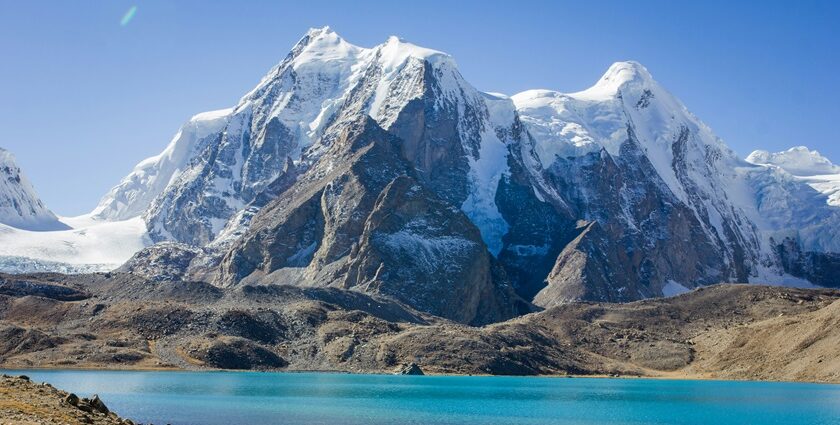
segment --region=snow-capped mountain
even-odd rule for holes
[[[7,150],[0,148],[0,223],[9,226],[20,229],[38,231],[54,230],[67,228],[58,219],[44,204],[37,195],[33,187],[16,163],[13,155]]]
[[[509,103],[500,109],[489,110],[484,104],[488,96],[469,87],[460,76],[451,57],[440,52],[419,47],[392,37],[379,46],[367,49],[349,44],[328,27],[309,31],[284,60],[276,67],[226,115],[216,132],[202,132],[202,143],[195,136],[174,140],[167,150],[198,151],[191,163],[161,164],[161,158],[147,160],[104,200],[102,204],[127,204],[141,193],[157,195],[146,215],[152,236],[158,240],[171,239],[200,245],[211,242],[229,225],[228,233],[235,232],[254,210],[284,190],[295,177],[321,157],[343,124],[367,114],[385,128],[392,127],[402,109],[424,94],[420,85],[426,72],[434,73],[438,84],[436,102],[460,109],[468,103],[482,103],[481,114],[495,114],[506,120],[508,128],[513,122],[513,108]],[[493,203],[494,188],[504,168],[505,146],[498,138],[493,127],[489,125],[470,136],[473,163],[460,165],[469,167],[470,179],[457,182],[463,187],[448,187],[446,190],[459,191],[460,201],[477,221],[484,223],[482,230],[497,241],[493,245],[498,248],[502,223]],[[167,170],[184,166],[183,170],[161,175],[172,179],[165,188],[143,184],[143,190],[134,190],[145,178],[147,168]],[[441,176],[455,171],[450,167],[440,167]],[[448,158],[417,158],[426,162],[448,160]],[[479,155],[479,149],[487,149],[486,153]],[[432,156],[432,152],[414,153]]]
[[[534,89],[510,97],[477,91],[462,77],[452,56],[392,37],[372,49],[352,45],[328,28],[310,30],[262,80],[231,109],[196,115],[183,127],[162,154],[144,161],[106,196],[88,219],[100,222],[145,223],[151,240],[183,243],[151,246],[136,256],[125,270],[142,270],[147,276],[161,266],[161,275],[208,281],[220,286],[267,282],[347,288],[390,296],[425,311],[466,323],[486,323],[571,300],[625,301],[679,293],[697,286],[721,282],[750,282],[840,286],[840,209],[816,178],[838,174],[828,160],[807,152],[808,163],[799,156],[758,153],[743,161],[636,62],[616,62],[592,88],[574,94]],[[147,244],[145,236],[131,233],[134,248]]]
[[[94,217],[110,220],[125,220],[142,215],[149,207],[154,199],[187,168],[189,164],[224,127],[232,110],[227,109],[202,113],[194,116],[181,128],[161,154],[141,161],[128,176],[106,194],[91,214]]]
[[[825,270],[838,267],[840,209],[827,206],[825,198],[774,167],[756,166],[740,159],[677,99],[655,82],[647,70],[636,62],[615,63],[592,88],[576,93],[566,94],[542,90],[529,91],[512,96],[520,116],[532,136],[542,173],[558,183],[561,198],[578,205],[580,217],[611,227],[612,247],[622,246],[630,252],[645,251],[641,258],[619,256],[610,260],[610,266],[598,265],[612,272],[642,270],[665,291],[668,285],[686,287],[717,281],[749,281],[767,283],[808,285],[801,277],[822,285],[837,285],[835,278],[820,278],[785,265],[781,241],[787,241],[817,260]],[[561,280],[559,287],[553,289],[551,299],[579,297],[581,289],[570,288]],[[614,165],[618,174],[635,178],[615,179],[611,188],[597,187],[610,177],[602,172]],[[822,158],[811,157],[811,169],[831,170],[831,164]],[[610,208],[610,191],[622,199]],[[608,251],[600,238],[598,248],[585,248],[596,252]],[[660,205],[648,211],[643,206],[652,201]],[[651,296],[642,285],[636,296]],[[581,264],[573,263],[569,273],[576,274]],[[645,188],[640,182],[661,182]],[[649,163],[656,173],[644,171]],[[804,163],[790,158],[786,164]],[[603,281],[616,281],[608,276]]]
[[[570,206],[575,217],[596,223],[598,227],[584,231],[581,240],[564,249],[548,280],[549,284],[537,298],[544,305],[581,297],[623,300],[660,295],[669,283],[687,287],[723,281],[746,281],[754,274],[760,259],[761,244],[752,231],[747,214],[731,195],[736,187],[744,189],[735,169],[742,162],[701,122],[655,81],[644,67],[634,62],[620,62],[613,65],[593,87],[580,92],[567,94],[543,90],[528,91],[512,96],[519,115],[531,134],[538,160],[531,170],[551,183],[552,195]],[[604,282],[598,289],[584,282],[593,279]],[[604,251],[623,251],[601,258]],[[581,273],[593,273],[599,277],[579,277]],[[625,285],[615,286],[616,280],[624,280]],[[583,254],[585,261],[571,261]]]
[[[778,167],[796,178],[805,182],[810,186],[827,197],[827,204],[840,207],[840,166],[836,165],[816,151],[803,146],[798,146],[782,152],[771,153],[763,150],[756,150],[745,159],[751,163]]]

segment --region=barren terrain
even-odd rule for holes
[[[840,360],[835,352],[840,343],[840,291],[784,288],[753,285],[715,285],[675,297],[620,304],[598,303],[570,303],[484,327],[471,327],[421,313],[392,300],[334,288],[303,288],[277,285],[243,286],[225,290],[201,282],[149,281],[131,274],[116,273],[74,276],[54,275],[4,276],[0,282],[0,368],[54,368],[323,370],[355,372],[391,373],[413,362],[428,374],[602,375],[840,382]]]

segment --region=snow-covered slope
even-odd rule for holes
[[[726,160],[737,161],[737,156],[717,138],[708,127],[687,110],[684,105],[656,82],[646,68],[637,62],[628,61],[614,63],[594,86],[582,91],[568,94],[546,90],[529,90],[512,96],[518,112],[535,139],[535,147],[544,168],[549,168],[557,157],[578,156],[604,149],[612,156],[618,156],[622,145],[627,139],[627,130],[629,125],[647,157],[674,194],[684,201],[687,197],[684,185],[680,182],[674,167],[674,142],[685,129],[690,133],[688,143],[692,149],[714,150]]]
[[[804,146],[798,146],[785,151],[773,153],[763,150],[756,150],[745,159],[751,163],[778,167],[798,179],[806,183],[817,191],[827,196],[826,202],[830,205],[840,207],[840,166],[834,164],[828,159],[815,150],[811,150]]]
[[[0,225],[0,271],[11,272],[54,271],[78,273],[83,272],[108,271],[118,267],[138,251],[151,243],[146,234],[146,228],[142,218],[138,217],[122,221],[104,221],[87,215],[73,218],[60,218],[67,230],[47,231],[28,231]]]
[[[49,271],[76,273],[111,270],[119,266],[134,253],[150,243],[143,220],[137,216],[125,221],[107,221],[88,215],[72,218],[58,217],[48,210],[37,196],[29,182],[15,163],[10,153],[0,148],[0,271],[14,273]]]
[[[230,109],[202,113],[194,116],[181,128],[161,154],[141,161],[128,176],[106,194],[92,213],[92,216],[110,220],[124,220],[139,216],[146,211],[151,203],[187,166],[208,143],[223,129],[231,112]]]
[[[38,197],[32,185],[17,165],[13,155],[7,150],[0,148],[0,223],[16,228],[35,231],[53,230],[66,228]]]

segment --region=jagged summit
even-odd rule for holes
[[[349,74],[353,71],[364,71],[367,62],[378,61],[386,72],[401,66],[409,58],[414,58],[434,64],[444,61],[452,61],[451,56],[443,52],[419,46],[409,42],[397,36],[389,36],[385,42],[370,48],[361,47],[350,43],[329,27],[312,28],[295,44],[286,58],[269,72],[255,90],[279,75],[283,69],[290,66],[296,70],[305,67],[327,67],[339,68],[345,65],[356,69],[343,69],[349,79],[358,76]]]
[[[354,57],[366,49],[350,44],[339,35],[328,27],[310,30],[292,50],[295,54],[294,63],[295,68],[312,63],[322,63],[337,60],[346,60]]]
[[[330,26],[326,25],[324,26],[319,28],[317,27],[313,27],[309,29],[305,35],[311,37],[315,37],[319,35],[326,34],[335,33]]]

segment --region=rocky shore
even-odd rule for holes
[[[116,413],[112,412],[98,396],[94,396],[90,399],[78,397],[74,394],[54,388],[49,383],[35,383],[25,376],[13,376],[3,375],[0,379],[0,424],[7,425],[42,425],[51,424],[80,425],[94,424],[99,425],[134,425],[131,420],[120,418]]]

